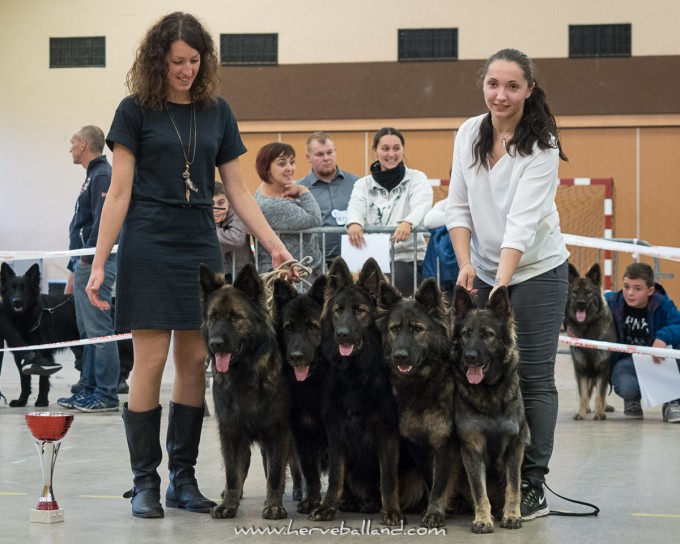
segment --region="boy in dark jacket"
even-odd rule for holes
[[[655,283],[653,270],[649,265],[642,263],[633,263],[626,268],[623,278],[623,289],[615,293],[607,293],[606,298],[613,313],[618,342],[626,344],[664,348],[668,346],[680,347],[680,312],[661,286]],[[632,356],[621,353],[613,353],[611,382],[615,392],[624,399],[624,415],[639,419],[643,417],[643,412],[640,404],[641,394]],[[680,399],[663,404],[663,420],[672,423],[680,423]],[[655,363],[661,363],[662,357],[653,357]]]

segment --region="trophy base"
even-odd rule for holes
[[[50,510],[44,510],[30,509],[30,522],[43,523],[50,524],[64,521],[64,509]]]

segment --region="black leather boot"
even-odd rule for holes
[[[198,488],[194,468],[197,460],[205,407],[195,408],[170,401],[168,429],[166,446],[169,457],[170,482],[166,494],[166,507],[182,508],[192,512],[206,513],[217,504],[202,495]]]
[[[165,516],[160,500],[160,477],[156,469],[162,461],[162,449],[160,443],[160,436],[161,406],[146,412],[135,412],[128,410],[128,403],[124,403],[122,417],[124,422],[130,457],[131,466],[134,477],[134,488],[122,495],[126,498],[131,498],[133,516],[143,518],[161,518]]]

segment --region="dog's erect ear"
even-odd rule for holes
[[[225,284],[224,278],[223,274],[216,273],[207,265],[202,262],[199,266],[199,279],[201,296],[201,300],[204,304],[211,294]]]
[[[327,278],[325,275],[321,275],[314,281],[308,293],[309,298],[321,306],[323,306],[324,302],[324,295],[327,283]]]
[[[251,263],[247,263],[239,272],[233,284],[234,287],[246,293],[250,299],[254,301],[257,304],[263,305],[265,303],[264,298],[264,285],[256,270],[255,266]]]
[[[374,258],[371,257],[366,260],[360,272],[357,285],[367,290],[372,297],[376,300],[378,299],[380,282],[386,280],[377,262]]]
[[[599,263],[595,263],[588,271],[586,274],[586,278],[590,279],[596,286],[600,286],[602,281],[602,276],[600,267]]]
[[[380,307],[389,310],[402,299],[402,295],[395,287],[384,281],[381,281],[379,285],[379,292],[378,303]]]
[[[39,288],[40,284],[41,274],[39,266],[36,262],[29,268],[25,274],[25,276],[30,283],[30,284]]]
[[[345,288],[353,284],[352,276],[346,263],[342,257],[337,257],[332,264],[328,274],[328,278],[325,293],[325,299],[327,300],[340,290]]]
[[[427,278],[418,289],[415,295],[415,300],[426,308],[430,312],[437,312],[438,314],[442,312],[442,301],[441,292],[438,286],[435,278]]]
[[[503,319],[507,319],[511,314],[511,306],[508,288],[505,286],[501,286],[493,292],[487,304],[487,309],[494,312],[498,316]]]
[[[570,263],[568,263],[568,282],[571,284],[575,279],[579,278],[580,275],[578,271],[575,267],[575,266]]]
[[[2,262],[0,269],[0,284],[4,285],[8,283],[12,279],[16,276],[16,275],[12,268],[6,262]]]
[[[476,308],[476,304],[470,293],[462,286],[456,286],[453,296],[453,302],[451,306],[451,311],[454,318],[461,319],[467,315],[469,311]]]
[[[297,291],[290,283],[280,278],[275,278],[273,285],[273,291],[274,313],[278,313],[285,305],[297,296]]]

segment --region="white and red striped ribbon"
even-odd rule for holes
[[[36,345],[12,348],[0,349],[0,352],[26,351],[31,350],[56,349],[68,348],[76,346],[95,344],[131,339],[132,337],[131,333],[124,334],[110,335],[86,339]]]
[[[631,354],[642,354],[667,358],[667,357],[680,358],[680,350],[667,348],[658,348],[643,346],[638,346],[622,344],[593,340],[577,338],[566,336],[559,336],[560,343],[575,347],[621,352]]]

